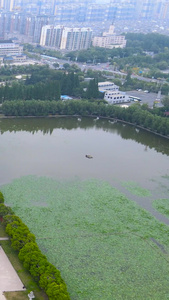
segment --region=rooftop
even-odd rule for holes
[[[0,44],[5,43],[13,43],[13,41],[11,40],[0,40]]]

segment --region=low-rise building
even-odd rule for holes
[[[2,57],[3,59],[3,63],[6,64],[15,63],[19,63],[26,62],[27,58],[26,60],[26,55],[16,55],[12,56],[6,56]]]
[[[94,37],[93,42],[93,46],[95,47],[99,47],[111,49],[114,48],[125,48],[126,44],[126,41],[125,36],[121,35],[116,35],[114,32],[114,27],[115,26],[111,25],[108,32],[104,32],[102,36],[97,37]]]
[[[108,90],[114,91],[118,91],[119,89],[119,87],[112,82],[108,81],[104,82],[99,82],[98,84],[98,88],[100,92],[104,92]]]
[[[119,87],[112,82],[108,81],[104,81],[106,82],[99,82],[98,84],[98,88],[100,92],[104,93],[104,100],[111,104],[119,104],[127,102],[131,102],[130,101],[128,94],[127,96],[126,93],[119,91]]]
[[[18,44],[15,43],[11,40],[0,40],[0,56],[10,56],[21,55],[23,51],[23,47]]]
[[[13,56],[14,62],[25,62],[27,59],[26,55],[15,55],[17,56]]]
[[[105,99],[108,103],[113,104],[119,104],[127,102],[130,102],[128,94],[127,96],[126,93],[118,91],[106,91],[104,95],[104,101]]]

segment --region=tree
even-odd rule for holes
[[[161,102],[167,110],[168,108],[169,110],[169,95],[165,96],[161,101]]]
[[[35,242],[35,236],[31,233],[26,225],[20,220],[15,220],[15,221],[8,223],[6,227],[6,232],[11,238],[11,246],[12,246],[14,250],[16,250],[20,251],[21,248],[27,243],[31,242]]]
[[[4,197],[1,191],[0,192],[0,203],[4,203]]]
[[[49,298],[49,300],[69,300],[70,298],[68,294],[66,289],[65,288],[65,284],[56,285],[58,284],[54,282],[50,282],[52,283],[49,283],[48,288],[46,292]]]
[[[127,86],[132,84],[131,74],[132,74],[131,68],[130,70],[129,68],[127,73],[125,85],[127,85]]]
[[[10,223],[11,223],[15,222],[13,221],[22,222],[20,218],[18,216],[14,215],[7,215],[4,217],[4,221],[6,225]]]
[[[88,99],[95,98],[97,99],[99,95],[98,87],[98,83],[96,79],[92,79],[94,80],[90,80],[88,87],[87,86],[86,96]]]
[[[13,212],[11,208],[7,206],[6,206],[2,203],[0,203],[0,217],[3,217],[7,215],[13,214]]]
[[[66,68],[66,70],[70,68],[70,64],[68,63],[64,63],[63,66],[65,70]]]
[[[53,63],[54,68],[59,68],[59,63]]]
[[[48,287],[48,284],[52,282],[56,282],[59,286],[62,283],[64,283],[63,279],[61,277],[60,271],[55,268],[52,264],[48,263],[48,265],[46,267],[45,271],[41,276],[39,282],[40,287],[46,291]]]

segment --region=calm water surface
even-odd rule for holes
[[[121,182],[128,181],[135,181],[141,186],[149,189],[154,192],[152,199],[160,197],[167,197],[168,194],[166,178],[169,174],[169,140],[157,136],[142,130],[138,130],[131,126],[118,123],[112,123],[107,120],[96,120],[88,118],[82,118],[80,121],[76,118],[30,118],[26,119],[0,119],[0,185],[11,182],[15,178],[27,175],[50,176],[50,177],[67,179],[77,177],[82,179],[91,178],[97,178],[108,181],[113,185],[122,189]],[[152,212],[158,218],[168,223],[166,219],[152,209],[150,201],[143,200],[135,197],[134,199],[141,205]],[[85,154],[93,155],[93,159],[86,159]]]

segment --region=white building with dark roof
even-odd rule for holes
[[[106,82],[99,82],[98,84],[98,88],[100,92],[104,93],[104,100],[111,104],[120,104],[128,102],[130,102],[129,97],[125,92],[123,92],[119,91],[119,87],[112,82],[108,81],[104,81]]]
[[[12,40],[0,40],[0,56],[12,56],[21,55],[23,52],[23,47],[18,44],[14,43]]]
[[[104,101],[105,99],[108,103],[113,104],[120,104],[128,102],[130,102],[128,94],[127,96],[126,93],[119,91],[106,91],[104,95]]]
[[[104,81],[106,82],[99,82],[98,84],[98,88],[100,92],[104,92],[108,90],[114,91],[118,91],[119,89],[119,87],[112,82],[108,81]]]

